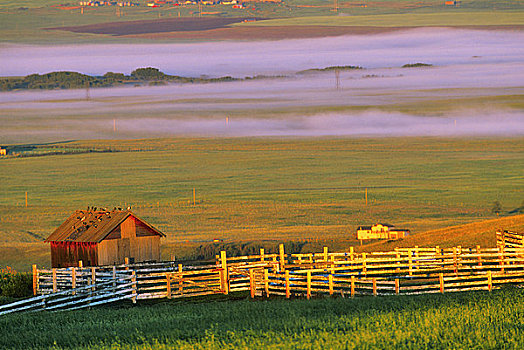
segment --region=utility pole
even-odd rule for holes
[[[86,82],[86,100],[89,100],[90,98],[89,82],[87,80]]]

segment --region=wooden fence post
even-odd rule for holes
[[[225,295],[226,293],[226,296],[229,292],[229,280],[228,275],[227,258],[226,253],[225,251],[221,251],[221,265],[223,273],[222,275],[223,283],[222,289]]]
[[[501,266],[500,270],[503,274],[504,272],[504,262],[505,248],[506,247],[503,246],[499,247],[499,265]]]
[[[113,269],[112,273],[113,281],[113,293],[116,293],[116,266],[113,266],[112,271]]]
[[[285,271],[285,259],[284,244],[279,244],[279,253],[280,265],[280,269],[281,271]]]
[[[96,269],[95,267],[91,267],[91,280],[93,287],[90,289],[94,292],[96,289]]]
[[[408,256],[409,272],[409,276],[412,276],[413,274],[413,265],[412,250],[410,249],[408,249]]]
[[[311,273],[309,270],[307,273],[307,299],[310,299],[311,297]]]
[[[487,273],[487,277],[488,289],[491,293],[492,289],[492,274],[491,270],[488,270]]]
[[[168,299],[171,299],[172,295],[171,288],[171,280],[170,275],[167,271],[165,274],[166,280],[166,287],[167,291],[166,295]]]
[[[124,264],[127,265],[129,265],[129,261],[130,261],[128,257],[125,257],[124,260]],[[126,270],[130,269],[128,267],[128,266],[126,266]]]
[[[478,262],[478,266],[480,267],[482,266],[482,262],[481,251],[480,245],[477,245],[476,248],[476,252],[478,256],[477,258]]]
[[[398,278],[396,279],[395,280],[395,294],[398,295],[399,295],[400,291],[400,282]]]
[[[367,255],[366,253],[362,253],[362,271],[367,277],[367,270],[366,259]]]
[[[454,273],[457,274],[458,274],[458,264],[457,251],[457,247],[453,247],[453,259]]]
[[[76,295],[76,291],[75,293],[74,289],[76,289],[76,268],[74,267],[71,268],[72,285],[72,289],[73,289],[72,295]]]
[[[250,294],[251,298],[255,298],[256,287],[254,277],[254,271],[253,269],[249,269],[249,274],[250,290]]]
[[[268,297],[269,299],[269,282],[268,269],[264,269],[264,286],[267,299]]]
[[[351,279],[350,286],[350,296],[353,298],[355,295],[355,276],[351,276],[350,281]]]
[[[354,248],[355,247],[351,246],[349,251],[350,259],[351,263],[354,259]]]
[[[32,265],[33,284],[33,295],[37,296],[38,286],[38,274],[37,265],[35,264]]]
[[[78,266],[79,268],[83,268],[83,261],[81,260],[78,261]]]
[[[323,259],[327,264],[328,260],[328,247],[323,247]]]
[[[399,251],[396,251],[396,259],[397,259],[396,263],[397,267],[395,271],[396,271],[397,274],[401,273],[400,272],[401,256],[401,255]]]
[[[285,288],[286,298],[290,298],[290,277],[289,272],[287,269],[285,272]]]
[[[334,291],[333,274],[329,274],[328,279],[329,292],[330,296],[332,296]]]
[[[439,273],[439,283],[440,293],[444,293],[445,289],[444,288],[444,280],[443,273]]]
[[[373,291],[373,296],[377,296],[377,283],[376,278],[374,278],[372,279]]]
[[[132,301],[134,305],[135,304],[137,300],[137,293],[138,295],[136,274],[135,270],[132,270],[132,280],[133,284],[132,285],[133,291],[135,295],[132,297]]]
[[[419,250],[419,247],[417,246],[415,246],[415,259],[416,259],[415,264],[417,271],[420,267]]]
[[[462,267],[462,254],[463,254],[462,250],[462,246],[458,245],[460,246],[457,246],[457,251],[458,255],[457,257],[458,271],[459,269],[459,272]]]
[[[56,268],[53,268],[52,271],[53,287],[53,293],[56,293],[57,291],[57,273]]]
[[[182,264],[178,264],[178,269],[179,279],[178,286],[179,294],[183,294],[183,271]],[[222,288],[221,289],[222,291]]]
[[[265,260],[265,252],[264,248],[260,248],[260,261],[264,262]]]

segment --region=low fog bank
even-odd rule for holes
[[[128,73],[139,67],[153,66],[169,74],[188,76],[221,76],[228,75],[240,77],[262,74],[288,74],[305,69],[339,65],[356,65],[368,68],[397,67],[407,63],[423,62],[438,65],[467,64],[474,62],[489,64],[522,62],[524,55],[524,32],[484,31],[443,28],[419,28],[404,31],[363,36],[349,36],[309,39],[256,42],[233,42],[176,44],[96,45],[33,46],[3,45],[0,50],[0,76],[17,76],[54,71],[74,71],[94,75],[101,75],[108,71]]]
[[[493,65],[469,64],[440,67],[351,70],[340,72],[338,82],[334,72],[328,72],[300,75],[283,78],[201,84],[170,84],[163,86],[119,87],[90,89],[88,95],[85,89],[69,90],[36,90],[4,92],[0,93],[0,116],[3,111],[26,109],[42,115],[49,113],[76,115],[99,113],[103,114],[128,111],[129,113],[163,111],[167,112],[186,111],[251,109],[260,109],[317,106],[352,106],[394,104],[424,99],[437,99],[518,94],[524,93],[524,62],[519,63],[505,63]]]
[[[40,121],[38,120],[26,121],[22,128],[9,128],[3,131],[0,138],[0,143],[45,142],[73,139],[111,139],[186,136],[217,137],[239,137],[258,136],[301,137],[335,136],[348,137],[435,136],[451,137],[474,136],[524,136],[524,113],[520,111],[490,112],[482,111],[464,111],[459,115],[451,115],[443,117],[425,117],[396,113],[385,113],[378,110],[355,114],[327,114],[280,119],[272,118],[204,118],[182,119],[156,118],[126,118],[116,119],[116,131],[113,130],[113,119],[96,119],[90,120],[62,119]]]
[[[375,136],[379,137],[392,136],[478,136],[501,135],[516,136],[524,135],[524,113],[498,113],[491,115],[477,115],[473,118],[461,116],[437,117],[423,117],[393,113],[385,113],[377,111],[354,115],[330,114],[299,117],[287,119],[253,119],[249,118],[221,120],[211,119],[176,120],[147,118],[147,119],[129,119],[118,129],[125,134],[142,133],[160,135],[225,136],[229,137],[242,136]]]

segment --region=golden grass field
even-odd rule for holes
[[[10,265],[26,271],[33,262],[49,266],[48,247],[42,242],[73,210],[94,206],[111,208],[130,206],[134,212],[167,234],[163,244],[163,257],[188,257],[200,245],[209,245],[215,237],[227,244],[240,243],[303,242],[302,249],[319,251],[323,244],[340,251],[358,243],[353,236],[358,225],[386,222],[411,229],[413,236],[401,243],[412,245],[493,245],[494,230],[499,226],[522,227],[522,216],[465,227],[457,231],[433,231],[444,228],[498,218],[490,211],[494,201],[499,201],[504,209],[500,216],[515,215],[522,204],[524,138],[373,138],[372,139],[306,138],[167,139],[66,142],[36,146],[24,157],[11,156],[0,160],[3,168],[9,170],[0,174],[4,192],[1,198],[0,232],[2,239],[0,265]],[[25,190],[29,197],[29,208],[24,207]],[[391,245],[378,245],[374,249],[390,249]],[[368,206],[365,202],[365,188],[368,188]],[[196,205],[191,196],[196,188]]]

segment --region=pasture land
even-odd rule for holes
[[[501,12],[494,16],[492,12],[484,11],[486,12],[460,12],[451,14],[446,12],[438,13],[421,13],[372,15],[350,16],[340,16],[336,17],[330,16],[296,17],[295,18],[275,19],[252,22],[241,24],[244,26],[301,26],[305,25],[312,26],[363,26],[394,27],[459,26],[477,26],[524,25],[524,18],[521,12]]]
[[[244,9],[233,9],[231,5],[204,5],[202,11],[204,18],[242,17],[276,19],[276,20],[256,22],[255,26],[274,26],[280,23],[289,28],[282,27],[277,34],[266,28],[260,28],[260,32],[251,28],[252,23],[242,23],[232,27],[224,25],[219,29],[199,28],[198,21],[200,15],[198,5],[164,6],[156,8],[147,7],[141,0],[141,6],[120,8],[114,6],[90,7],[81,8],[74,3],[69,6],[61,6],[59,0],[17,1],[7,0],[0,5],[0,43],[28,43],[37,44],[84,43],[102,42],[107,43],[148,43],[152,39],[162,42],[193,40],[261,39],[268,38],[279,39],[293,37],[304,31],[308,36],[331,35],[338,35],[354,32],[358,33],[362,30],[334,31],[333,26],[351,27],[356,26],[389,27],[436,26],[468,26],[472,25],[487,26],[522,26],[522,1],[511,1],[463,0],[460,7],[444,6],[443,1],[427,0],[417,2],[401,0],[369,2],[364,5],[346,1],[338,1],[338,11],[333,11],[333,4],[318,0],[293,0],[278,4],[262,3],[251,3]],[[114,36],[103,34],[75,33],[61,30],[47,30],[46,28],[66,27],[103,24],[113,22],[174,19],[179,17],[194,20],[197,25],[190,31],[173,31],[168,34],[146,34],[130,36]],[[330,28],[317,27],[315,31],[307,31],[307,27],[321,24]],[[268,37],[261,36],[260,33],[268,33]],[[138,27],[143,30],[144,26],[138,23]],[[137,30],[129,30],[130,35]]]
[[[216,239],[248,245],[254,242],[298,241],[304,250],[320,250],[323,244],[339,250],[358,244],[353,237],[357,225],[387,222],[410,228],[414,236],[422,232],[497,217],[491,211],[494,201],[499,201],[503,208],[502,215],[514,214],[522,205],[524,154],[524,138],[478,138],[474,139],[400,138],[373,139],[313,138],[305,139],[275,138],[193,139],[189,138],[111,141],[79,141],[33,146],[31,151],[18,150],[23,156],[0,159],[2,191],[0,202],[1,265],[10,265],[19,270],[28,270],[32,262],[49,267],[48,247],[42,241],[75,209],[91,206],[128,207],[167,234],[162,257],[191,257],[195,249]],[[25,190],[29,197],[29,207],[25,208]],[[461,243],[453,239],[442,247]],[[368,206],[365,201],[365,188],[368,188]],[[196,206],[191,196],[196,188]],[[486,246],[493,242],[487,241],[477,243]],[[512,224],[519,228],[522,222]]]
[[[458,349],[483,348],[518,349],[524,340],[522,330],[522,313],[524,309],[524,291],[515,287],[491,292],[452,293],[441,295],[342,298],[309,300],[291,300],[251,301],[239,294],[239,300],[225,300],[221,297],[203,302],[183,302],[169,301],[141,303],[137,308],[125,303],[116,306],[69,312],[16,314],[0,318],[0,326],[3,331],[0,346],[5,349],[63,349],[67,348],[88,349],[116,348],[121,349],[229,349],[248,348],[293,349],[327,348],[334,349],[359,349],[363,348],[390,349],[451,348]]]

